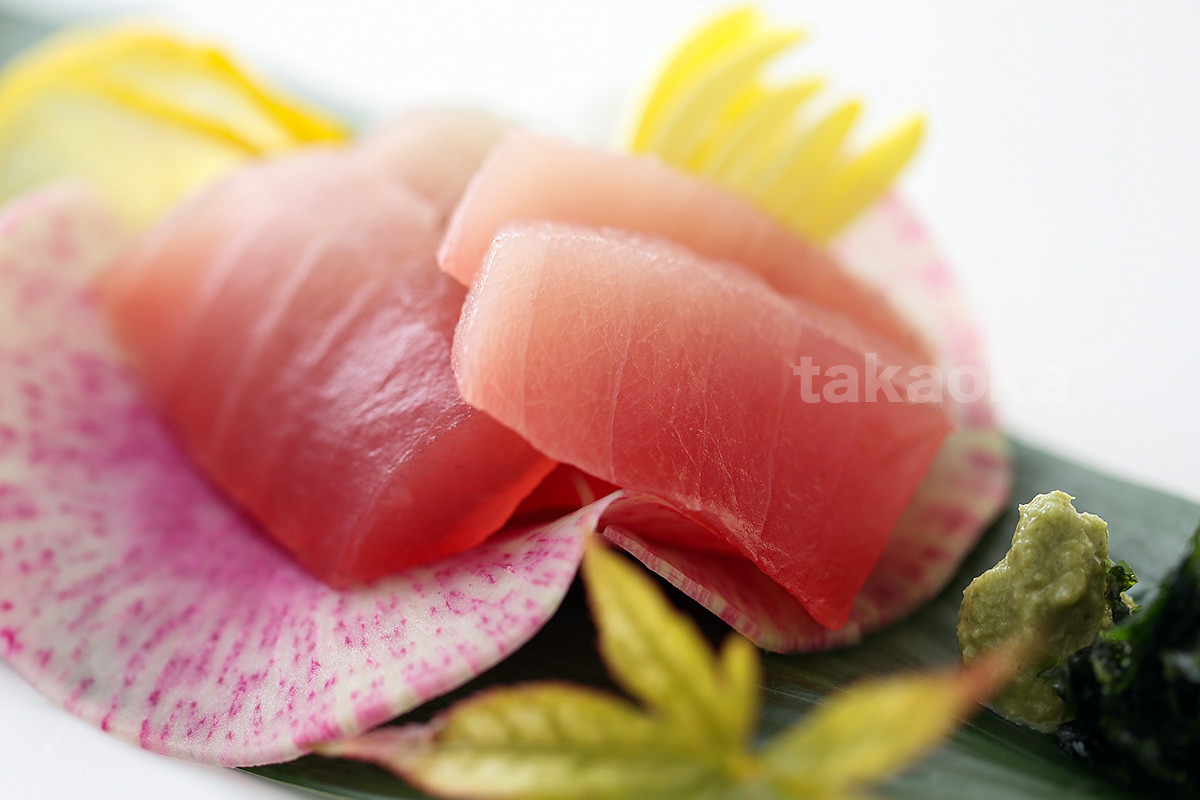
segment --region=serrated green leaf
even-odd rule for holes
[[[769,782],[786,797],[835,796],[882,779],[904,767],[939,743],[960,724],[962,718],[971,711],[978,696],[987,694],[1003,675],[984,676],[978,668],[957,672],[945,670],[906,674],[861,682],[836,695],[801,722],[774,739],[763,752],[762,759]]]
[[[611,674],[620,685],[670,726],[689,733],[697,747],[719,752],[745,748],[756,715],[760,667],[756,650],[749,643],[735,644],[739,637],[732,636],[718,667],[717,658],[692,620],[674,609],[640,567],[604,547],[594,543],[585,554],[582,570],[587,583],[593,616],[600,633],[600,652]]]
[[[755,731],[761,707],[762,662],[758,651],[750,641],[740,636],[729,636],[722,646],[718,661],[719,678],[725,692],[723,700],[727,707],[725,713],[735,740],[744,743],[749,742]]]
[[[461,798],[667,798],[720,797],[728,783],[722,761],[697,752],[689,737],[645,714],[627,701],[580,687],[561,685],[538,685],[491,691],[461,703],[435,724],[389,730],[327,747],[326,753],[378,762],[430,792]]]

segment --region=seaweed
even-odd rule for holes
[[[1130,589],[1138,582],[1138,578],[1128,563],[1124,560],[1115,563],[1110,559],[1106,559],[1106,600],[1114,623],[1120,623],[1131,614],[1140,610],[1140,606],[1136,605],[1126,593]]]
[[[1125,785],[1161,796],[1198,796],[1200,792],[1200,528],[1191,539],[1191,552],[1164,580],[1153,602],[1097,636],[1095,643],[1072,654],[1063,670],[1059,689],[1068,709],[1068,719],[1055,734],[1060,748],[1088,762],[1096,770]],[[1118,573],[1113,579],[1118,583],[1124,578]]]

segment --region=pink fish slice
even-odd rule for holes
[[[605,535],[763,648],[781,652],[813,651],[847,646],[915,611],[942,589],[1008,498],[1012,477],[1011,453],[983,386],[973,381],[987,376],[981,333],[960,287],[921,223],[901,200],[889,196],[838,239],[835,249],[849,268],[880,286],[940,350],[940,374],[952,378],[946,391],[958,428],[947,438],[924,479],[893,530],[883,552],[854,603],[848,622],[834,631],[817,624],[799,602],[747,561],[701,548],[680,547],[681,534],[670,535],[667,545],[655,540],[660,523],[647,525],[609,515]]]

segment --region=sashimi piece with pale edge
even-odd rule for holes
[[[621,227],[676,239],[708,257],[753,257],[741,263],[767,277],[778,290],[810,297],[844,313],[862,298],[868,311],[853,317],[922,354],[917,364],[940,366],[943,375],[963,367],[986,375],[979,332],[949,268],[930,246],[928,237],[895,199],[882,204],[839,240],[835,255],[852,268],[850,281],[828,270],[836,263],[787,233],[778,231],[759,212],[720,189],[654,162],[575,146],[529,134],[515,134],[494,149],[464,195],[439,252],[439,264],[466,283],[472,279],[498,228],[513,219],[544,219]],[[1012,475],[1008,447],[985,396],[962,402],[950,396],[945,401],[956,425],[897,525],[843,627],[833,630],[816,623],[799,602],[751,563],[711,544],[716,540],[658,508],[644,514],[641,526],[628,526],[628,509],[643,509],[644,501],[626,497],[606,513],[606,535],[762,647],[780,651],[815,650],[845,645],[911,612],[939,590],[1006,499]]]
[[[360,733],[467,681],[520,646],[550,618],[574,576],[586,533],[596,528],[596,506],[546,525],[508,531],[463,554],[355,590],[335,591],[313,577],[218,494],[184,455],[147,400],[105,327],[88,282],[124,242],[113,221],[80,192],[54,189],[14,201],[0,213],[0,461],[0,655],[46,696],[97,726],[149,750],[210,763],[248,765],[288,760],[324,741]]]
[[[1011,453],[985,391],[968,394],[948,394],[946,400],[956,424],[892,532],[879,559],[856,599],[846,624],[835,631],[818,624],[795,599],[748,560],[685,545],[689,533],[685,523],[675,519],[676,535],[666,538],[659,535],[673,523],[666,509],[633,497],[613,502],[605,511],[605,535],[761,647],[779,652],[816,651],[849,645],[917,610],[943,588],[990,521],[1009,499],[1012,476]],[[987,376],[983,342],[977,323],[949,265],[937,251],[924,227],[899,200],[887,197],[837,240],[837,252],[846,265],[887,292],[911,319],[921,322],[940,353],[938,364],[943,372]]]
[[[142,375],[148,392],[205,473],[318,576],[335,586],[353,585],[469,549],[500,529],[554,464],[515,434],[461,401],[449,364],[450,344],[466,291],[436,268],[434,257],[447,207],[499,126],[478,127],[474,118],[434,122],[425,114],[392,126],[358,152],[313,152],[247,168],[187,203],[150,233],[102,282],[102,297],[114,329]],[[425,169],[431,139],[446,148],[442,161]],[[464,129],[462,152],[452,152],[447,129]],[[443,168],[454,157],[457,170]]]
[[[633,156],[574,144],[526,131],[514,131],[489,153],[453,214],[438,255],[440,267],[470,286],[499,228],[510,220],[543,220],[622,229],[670,240],[709,260],[734,262],[757,274],[782,293],[801,298],[855,321],[866,336],[882,342],[876,349],[891,349],[893,358],[907,366],[931,363],[933,352],[912,323],[896,310],[876,287],[851,275],[820,249],[789,232],[764,213],[720,187],[674,169],[648,157]]]
[[[847,318],[781,294],[740,266],[704,259],[673,243],[623,232],[549,223],[512,223],[501,228],[476,279],[455,336],[454,368],[464,398],[522,435],[543,453],[630,491],[658,498],[721,538],[801,601],[812,617],[830,629],[841,627],[899,516],[952,426],[941,404],[913,401],[903,384],[887,386],[896,399],[872,387],[875,353],[862,349],[867,337]],[[831,398],[835,373],[853,368],[853,382]],[[807,361],[813,374],[808,381],[793,370]]]
[[[358,152],[368,160],[380,165],[388,178],[407,186],[432,204],[441,222],[452,211],[467,184],[487,154],[513,128],[507,120],[477,110],[433,108],[411,112],[387,121],[368,133],[357,146]]]

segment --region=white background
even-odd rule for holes
[[[825,74],[840,94],[860,93],[869,101],[865,129],[878,131],[914,108],[928,114],[930,136],[901,187],[931,226],[968,287],[991,342],[999,399],[1009,429],[1029,440],[1118,474],[1200,499],[1200,149],[1200,3],[1162,0],[1007,0],[1003,2],[810,0],[764,3],[773,18],[808,24],[814,38],[794,60],[797,69]],[[420,102],[460,101],[483,104],[579,137],[613,143],[635,94],[679,37],[723,3],[613,0],[584,4],[564,0],[418,3],[392,1],[159,0],[138,6],[224,40],[261,68],[344,105],[376,116]],[[154,757],[111,739],[49,706],[0,664],[0,796],[28,798],[283,797],[287,791],[243,775]],[[135,6],[114,0],[0,0],[11,8],[95,16]]]

